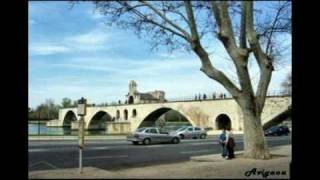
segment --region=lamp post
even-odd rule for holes
[[[78,131],[79,139],[79,172],[82,173],[82,156],[84,145],[84,117],[86,114],[86,99],[84,99],[83,97],[79,100],[78,101],[78,107],[77,111],[78,116],[80,116]]]

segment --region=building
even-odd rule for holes
[[[129,93],[125,96],[127,96],[128,100],[127,99],[128,104],[146,103],[161,102],[165,102],[165,92],[160,90],[156,90],[151,92],[142,93],[138,92],[137,88],[137,84],[135,81],[131,80],[129,84]]]

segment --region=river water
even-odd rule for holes
[[[29,123],[28,126],[28,135],[78,135],[78,131],[74,130],[69,129],[71,128],[55,127],[47,127],[45,123],[39,123],[41,124],[33,123]],[[85,131],[85,134],[88,135],[104,135],[106,134],[106,130],[92,130],[90,131]]]
[[[28,135],[78,135],[78,131],[76,130],[71,130],[71,128],[61,127],[47,127],[45,123],[41,123],[39,124],[36,122],[29,122],[28,125]],[[166,126],[166,129],[169,130],[175,130],[183,126],[190,125],[192,125],[190,123],[180,122],[168,122],[167,124],[171,126]],[[108,131],[104,130],[88,130],[90,131],[85,131],[85,134],[88,135],[106,135]]]

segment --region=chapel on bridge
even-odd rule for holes
[[[137,83],[133,80],[131,80],[129,84],[129,93],[126,95],[128,104],[146,103],[161,102],[165,102],[165,92],[160,90],[156,90],[151,92],[142,93],[138,91],[137,90]]]

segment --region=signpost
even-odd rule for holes
[[[78,116],[80,116],[78,132],[79,132],[79,172],[82,173],[82,156],[84,145],[84,117],[86,114],[86,99],[84,99],[83,97],[79,100],[78,101],[78,107],[77,112]]]

